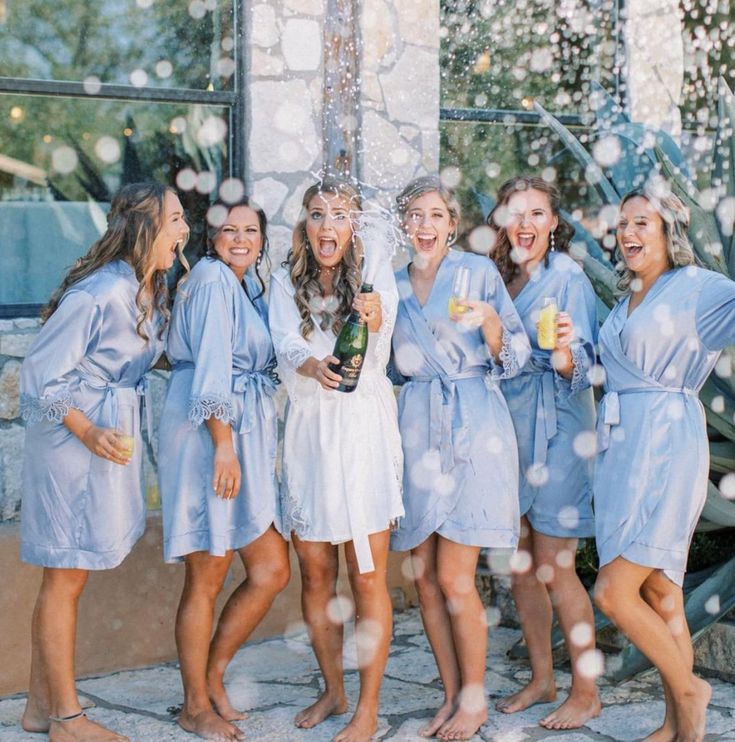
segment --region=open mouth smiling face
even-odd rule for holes
[[[617,228],[617,236],[618,246],[627,267],[635,273],[646,272],[650,269],[660,273],[668,267],[668,254],[666,244],[666,237],[662,218],[646,198],[637,196],[625,202],[621,208]]]
[[[515,192],[507,201],[508,221],[505,228],[509,240],[512,246],[512,258],[519,264],[541,260],[549,249],[550,235],[558,226],[558,219],[552,212],[550,200],[546,193],[533,189]]]
[[[339,194],[327,193],[316,193],[307,206],[306,229],[306,234],[310,247],[315,258],[320,265],[327,268],[335,267],[340,263],[353,240],[353,228],[351,216],[352,207],[348,198]]]
[[[441,195],[435,191],[421,194],[409,204],[404,221],[404,228],[418,256],[422,256],[430,261],[434,255],[440,260],[447,251],[450,234],[456,230],[456,225]]]

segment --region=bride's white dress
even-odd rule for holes
[[[281,496],[284,535],[293,532],[302,540],[337,543],[353,541],[360,571],[367,572],[374,570],[368,535],[386,530],[394,520],[404,514],[401,492],[403,462],[395,396],[386,372],[398,302],[398,293],[390,266],[386,264],[378,269],[373,289],[380,293],[383,319],[379,332],[370,334],[368,348],[357,390],[351,393],[323,389],[315,380],[299,375],[296,371],[311,355],[320,360],[333,352],[336,337],[331,329],[320,330],[318,316],[314,317],[315,329],[307,341],[299,332],[301,320],[294,298],[294,290],[287,268],[281,267],[272,275],[269,303],[269,322],[278,361],[278,371],[286,386],[289,398],[285,423]]]

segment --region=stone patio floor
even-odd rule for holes
[[[319,673],[302,625],[284,637],[249,644],[237,654],[228,672],[227,683],[234,704],[249,711],[249,718],[240,724],[248,739],[275,742],[327,742],[344,725],[347,717],[331,718],[313,730],[297,730],[291,723],[296,712],[316,699],[319,689]],[[492,709],[496,699],[515,690],[530,676],[526,662],[507,660],[506,653],[519,637],[519,631],[499,627],[491,629],[486,686],[491,706],[489,721],[472,740],[494,740],[501,742],[560,740],[567,742],[639,739],[654,729],[663,718],[664,707],[658,675],[652,674],[615,686],[601,678],[602,714],[581,730],[549,732],[536,724],[554,705],[537,706],[519,714],[507,716]],[[177,664],[169,663],[138,670],[118,672],[78,682],[79,690],[94,708],[89,716],[128,736],[133,742],[161,742],[197,739],[181,730],[173,721],[183,697]],[[393,642],[382,690],[380,727],[375,739],[401,741],[418,740],[417,731],[443,699],[437,671],[416,609],[396,614]],[[713,695],[708,717],[706,740],[735,740],[735,685],[712,679]],[[21,695],[0,699],[0,741],[5,742],[32,742],[43,737],[22,732],[18,722],[25,701]],[[353,705],[358,693],[358,680],[351,640],[346,642],[346,690]],[[557,669],[557,682],[562,692],[569,687],[570,673]]]

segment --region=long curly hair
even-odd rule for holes
[[[265,292],[265,283],[259,269],[264,262],[268,269],[270,265],[269,251],[270,247],[267,232],[267,217],[265,211],[258,205],[246,194],[233,203],[218,198],[211,208],[221,208],[226,210],[227,218],[236,207],[247,207],[254,211],[257,215],[263,243],[261,250],[254,264],[255,274],[260,285],[260,289],[257,295],[250,298],[254,300],[262,296]],[[200,257],[206,257],[222,261],[214,246],[214,242],[221,231],[226,222],[218,226],[208,223],[206,236]],[[244,283],[243,288],[248,293]]]
[[[486,221],[489,226],[496,232],[496,237],[492,257],[506,285],[518,275],[520,268],[512,259],[511,252],[513,248],[504,226],[498,223],[498,212],[506,207],[510,199],[515,193],[531,190],[536,190],[545,194],[549,201],[552,213],[558,220],[558,225],[552,233],[554,238],[554,248],[556,252],[568,253],[575,228],[560,215],[560,193],[556,186],[539,177],[522,175],[510,178],[503,183],[498,191],[496,204],[489,214]],[[544,260],[548,268],[548,250]]]
[[[319,280],[320,266],[313,254],[306,232],[307,210],[312,199],[319,194],[338,196],[346,201],[351,211],[358,212],[362,211],[362,199],[357,189],[349,181],[329,176],[311,186],[305,191],[302,201],[302,214],[293,231],[292,246],[283,265],[288,267],[292,284],[295,290],[294,298],[301,318],[300,333],[307,340],[314,331],[314,323],[312,305],[315,299],[325,297]],[[354,298],[359,292],[362,280],[363,248],[361,241],[354,233],[354,219],[350,219],[353,223],[353,238],[342,259],[334,271],[333,284],[334,307],[321,310],[320,328],[325,331],[330,327],[335,336],[339,333],[351,309]]]
[[[621,211],[625,203],[637,197],[643,198],[652,206],[662,219],[670,268],[699,264],[688,237],[688,232],[690,220],[688,209],[680,199],[671,191],[660,193],[648,189],[644,187],[630,191],[624,195],[619,204],[619,211]],[[615,268],[620,274],[617,286],[617,292],[619,296],[624,296],[632,292],[631,285],[636,276],[626,265],[617,246],[616,251],[619,258]]]
[[[163,337],[170,317],[166,271],[156,270],[153,263],[153,244],[163,224],[164,200],[166,193],[177,193],[171,187],[155,183],[134,183],[122,187],[113,198],[107,220],[107,230],[74,265],[68,272],[42,312],[41,317],[43,323],[56,311],[65,292],[72,286],[113,260],[125,260],[131,265],[139,282],[139,287],[135,301],[139,313],[136,326],[136,333],[145,340],[149,340],[143,328],[144,324],[152,319],[155,309],[164,317],[158,335],[159,339]],[[180,244],[179,253],[184,248]]]

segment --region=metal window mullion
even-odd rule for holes
[[[55,96],[104,100],[144,101],[162,103],[189,103],[215,105],[235,105],[238,93],[227,91],[212,91],[183,88],[157,88],[107,84],[100,84],[98,91],[91,93],[86,90],[84,83],[77,82],[0,77],[0,93],[7,93],[46,96]]]
[[[234,77],[235,87],[234,93],[235,97],[230,109],[230,134],[229,138],[230,150],[230,174],[245,183],[246,153],[245,135],[246,123],[246,105],[245,84],[246,80],[245,39],[246,32],[245,13],[245,0],[235,0],[234,7],[235,16],[233,24],[233,34],[235,45],[235,52],[236,68]]]
[[[527,124],[541,124],[541,118],[539,114],[532,111],[520,110],[457,108],[440,108],[440,121],[457,121],[471,123]],[[579,114],[553,114],[564,125],[579,126],[589,125],[589,121]]]

